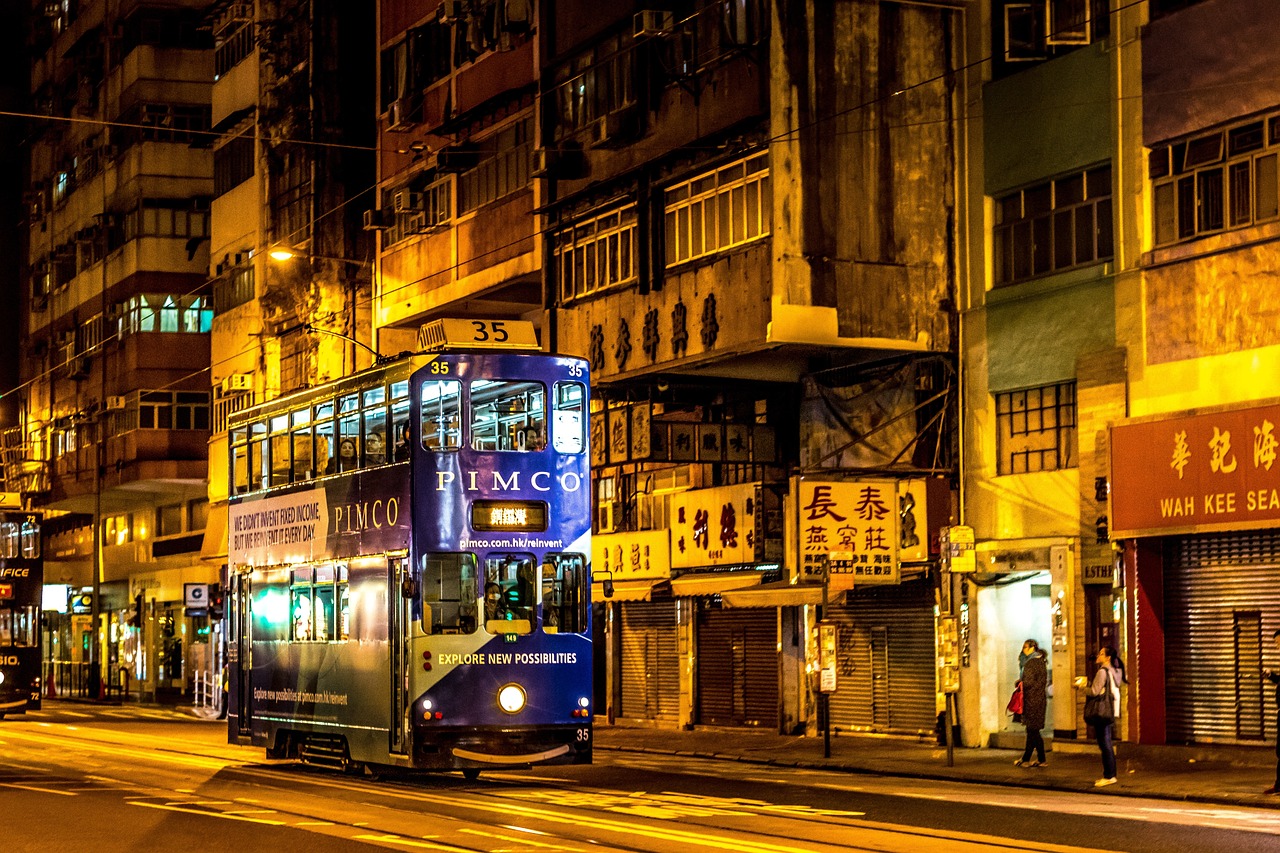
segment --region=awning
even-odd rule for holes
[[[658,585],[664,583],[663,579],[626,580],[613,582],[613,595],[607,599],[604,595],[603,582],[597,577],[594,581],[592,587],[592,599],[594,603],[620,601],[646,601],[650,600],[653,588]]]
[[[794,584],[784,581],[771,583],[724,593],[722,597],[725,608],[763,608],[789,606],[817,605],[822,603],[822,585],[811,583]]]
[[[200,559],[206,561],[224,561],[228,555],[227,538],[227,526],[228,512],[227,505],[225,504],[211,506],[207,520],[200,552]]]
[[[671,581],[672,594],[677,597],[695,597],[712,595],[759,585],[763,577],[761,573],[753,571],[727,571],[723,572],[698,572],[685,574]]]

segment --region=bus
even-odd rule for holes
[[[263,746],[268,755],[348,770],[458,770],[471,779],[487,768],[591,762],[593,743],[588,415],[589,375],[585,360],[541,353],[531,323],[448,319],[424,327],[421,338],[433,348],[237,413],[229,419],[228,584],[228,740]]]
[[[0,718],[41,708],[41,610],[43,579],[39,514],[0,509]]]

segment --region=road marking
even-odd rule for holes
[[[156,809],[231,820],[277,826],[284,826],[286,822],[280,821],[246,817],[238,815],[220,812],[189,808],[173,804],[148,803],[135,800],[126,800],[127,804],[137,806]]]
[[[468,828],[462,828],[457,831],[461,834],[469,834],[503,841],[507,841],[527,846],[545,848],[566,853],[570,851],[577,853],[585,853],[584,848],[568,848],[562,843],[550,844],[532,841],[526,838],[499,834],[488,831],[477,830]],[[546,835],[546,833],[538,833]]]
[[[354,836],[352,840],[377,842],[388,844],[394,844],[416,848],[457,852],[459,848],[452,845],[442,845],[430,842],[420,841],[396,835],[381,835],[365,834]]]
[[[0,787],[5,787],[25,790],[42,793],[56,794],[66,796],[75,796],[77,795],[73,792],[15,783],[0,783]]]

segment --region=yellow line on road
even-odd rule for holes
[[[68,796],[77,796],[72,792],[15,783],[0,783],[0,787],[5,787],[25,790],[42,793],[47,793]]]
[[[559,851],[559,853],[568,853],[572,851],[576,853],[586,853],[580,848],[570,848],[561,843],[549,844],[532,841],[527,838],[507,835],[503,835],[491,832],[466,828],[462,828],[458,830],[460,834],[469,834],[504,841],[508,841],[531,847],[539,847]]]
[[[365,834],[353,836],[353,840],[374,842],[386,844],[392,844],[415,848],[449,851],[457,852],[460,848],[450,845],[442,845],[430,842],[420,841],[396,835],[381,835]]]
[[[159,804],[128,800],[129,805],[184,813],[201,816],[276,826],[285,826],[285,822],[281,821],[244,817],[240,815],[182,807],[170,804]]]

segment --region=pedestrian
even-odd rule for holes
[[[219,712],[216,719],[223,720],[227,719],[229,694],[229,670],[228,665],[224,663],[221,670],[220,679],[220,705]]]
[[[1020,720],[1026,729],[1026,740],[1023,757],[1014,763],[1020,767],[1042,767],[1047,765],[1044,742],[1041,732],[1045,724],[1047,703],[1048,673],[1045,653],[1034,639],[1027,639],[1022,648],[1023,663],[1021,680],[1023,701]],[[1032,760],[1033,749],[1037,759]]]
[[[1091,701],[1086,701],[1086,723],[1094,727],[1095,738],[1100,750],[1104,775],[1093,783],[1096,788],[1115,784],[1118,780],[1116,774],[1116,763],[1113,740],[1114,725],[1120,714],[1120,685],[1126,683],[1123,664],[1112,647],[1104,646],[1098,650],[1095,660],[1097,669],[1091,682],[1086,676],[1077,677],[1075,683],[1078,688],[1087,688],[1091,697],[1105,697],[1091,707]]]
[[[1275,697],[1277,705],[1277,743],[1276,747],[1277,763],[1276,782],[1262,793],[1269,795],[1275,795],[1280,794],[1280,674],[1272,670],[1265,670],[1264,675],[1271,684],[1276,685],[1276,692]],[[1280,652],[1280,629],[1273,633],[1273,645]]]

